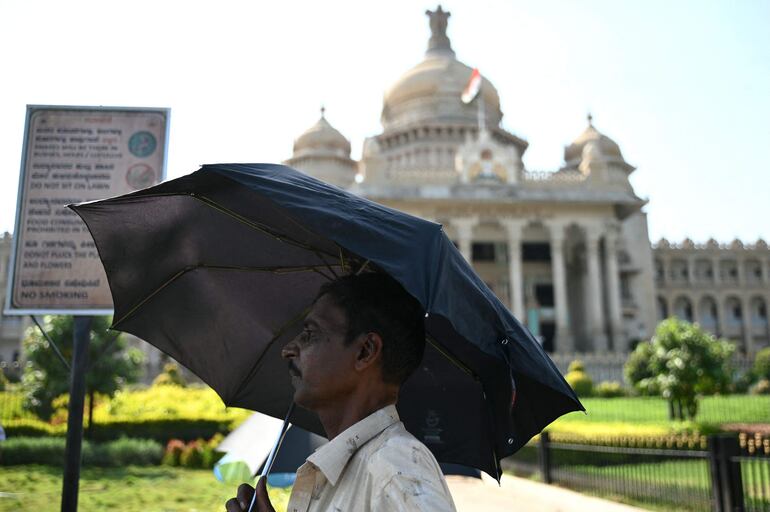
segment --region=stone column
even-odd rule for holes
[[[599,227],[591,226],[586,229],[586,242],[588,274],[588,297],[586,297],[588,304],[588,332],[593,344],[594,351],[600,353],[606,352],[608,349],[607,337],[603,325],[603,305],[599,255],[599,241],[601,233]]]
[[[687,268],[687,280],[688,284],[692,287],[695,282],[695,261],[693,256],[689,256],[686,258]]]
[[[616,228],[612,227],[608,231],[605,238],[605,245],[607,289],[609,302],[610,324],[611,334],[614,351],[624,352],[626,348],[622,346],[622,332],[623,334],[619,273],[617,259],[617,250],[616,246],[617,240]]]
[[[724,298],[718,292],[714,297],[716,305],[716,324],[715,335],[721,338],[725,330],[724,319],[725,319],[724,304]]]
[[[740,297],[743,331],[743,340],[747,355],[748,354],[754,354],[755,350],[753,339],[753,332],[751,319],[750,300],[747,296]]]
[[[548,226],[550,231],[551,243],[552,276],[553,280],[556,323],[555,352],[570,353],[575,351],[574,341],[570,327],[567,296],[565,263],[564,256],[564,225],[557,223],[549,223]]]
[[[687,295],[688,299],[690,302],[692,309],[692,323],[700,324],[700,318],[699,303],[702,298],[701,296],[692,293]]]
[[[509,290],[511,309],[514,316],[522,323],[526,321],[524,308],[522,260],[521,243],[522,230],[526,224],[526,221],[519,219],[503,219],[499,222],[505,227],[507,234],[508,264],[509,268]]]
[[[450,220],[451,224],[456,229],[458,248],[467,262],[472,263],[472,234],[474,226],[478,223],[478,217],[465,217],[461,218],[454,218]]]
[[[719,257],[714,257],[712,261],[713,269],[713,281],[715,285],[719,285],[722,282],[721,275],[720,261]]]

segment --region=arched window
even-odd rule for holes
[[[669,317],[668,305],[666,300],[664,297],[658,296],[657,299],[657,303],[658,319],[663,320]]]
[[[689,298],[684,296],[680,296],[675,300],[674,305],[674,309],[673,314],[678,318],[685,321],[689,322],[693,322],[693,311],[692,304]]]
[[[698,259],[695,264],[695,277],[697,281],[702,282],[713,282],[714,278],[713,265],[711,261],[704,259]]]
[[[718,318],[718,312],[716,300],[713,297],[707,296],[701,299],[698,310],[699,322],[702,327],[710,332],[715,333],[719,331]]]
[[[671,261],[671,267],[670,269],[672,282],[687,282],[689,274],[688,264],[686,260],[680,259],[676,259]]]
[[[763,297],[753,297],[750,302],[751,325],[755,328],[767,329],[768,325],[768,316],[767,305]]]

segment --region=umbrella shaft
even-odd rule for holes
[[[283,425],[274,445],[263,467],[260,478],[268,476],[287,431],[291,425],[289,421],[295,405],[293,401],[292,401],[287,412]],[[256,501],[256,489],[249,507],[248,512],[252,512],[254,506]]]

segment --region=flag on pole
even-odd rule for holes
[[[461,100],[466,104],[470,103],[478,94],[480,90],[482,81],[481,76],[477,68],[474,68],[472,72],[469,80],[466,86],[461,95]]]

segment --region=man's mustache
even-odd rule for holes
[[[288,361],[288,368],[289,372],[291,375],[301,377],[301,373],[299,369],[290,361],[289,363]]]

